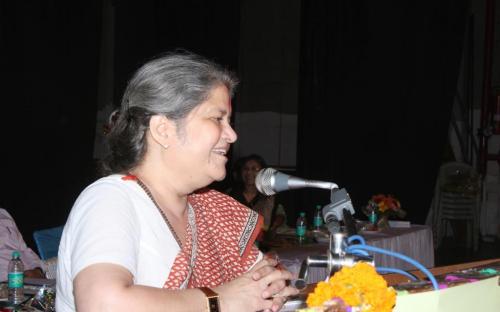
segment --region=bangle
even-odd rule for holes
[[[211,289],[207,287],[200,287],[199,289],[204,293],[207,299],[207,311],[210,312],[220,312],[219,301],[219,295]]]

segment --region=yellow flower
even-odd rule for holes
[[[372,265],[364,262],[360,262],[351,267],[344,267],[333,275],[328,282],[319,282],[313,292],[308,295],[307,302],[308,307],[315,307],[322,306],[325,301],[337,298],[343,299],[344,303],[352,307],[360,307],[363,312],[382,312],[391,311],[396,301],[396,293],[392,287],[388,287],[384,278],[378,274]]]
[[[381,212],[383,212],[387,210],[388,208],[389,210],[389,206],[385,203],[387,202],[383,201],[378,204],[379,210]]]

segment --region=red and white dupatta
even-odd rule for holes
[[[176,258],[164,287],[170,289],[205,287],[214,287],[225,283],[248,271],[257,261],[260,251],[255,247],[254,243],[262,227],[263,220],[259,214],[230,197],[214,190],[205,189],[188,196],[188,200],[194,211],[195,233],[194,237],[192,226],[188,226],[186,240]],[[193,246],[193,236],[196,240]]]

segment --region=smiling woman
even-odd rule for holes
[[[277,269],[275,260],[265,259],[254,245],[262,220],[259,215],[228,196],[205,188],[212,182],[222,180],[226,174],[227,151],[237,137],[229,122],[231,113],[231,98],[237,81],[230,72],[197,55],[184,53],[166,55],[148,62],[136,72],[130,81],[123,96],[119,117],[109,135],[110,154],[105,163],[107,175],[86,188],[77,199],[68,218],[60,244],[56,310],[61,311],[108,311],[143,310],[146,305],[149,311],[254,311],[269,309],[276,311],[281,308],[286,297],[297,293],[296,289],[286,286],[286,281],[292,277],[289,272]]]

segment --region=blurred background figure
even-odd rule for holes
[[[42,270],[42,264],[40,259],[36,253],[26,245],[21,233],[20,233],[12,216],[4,209],[0,208],[0,281],[7,280],[8,264],[12,257],[12,252],[17,250],[20,254],[20,258],[24,264],[25,272],[25,277],[32,277],[43,278],[44,274]]]
[[[286,215],[283,204],[281,203],[279,195],[266,196],[260,193],[257,189],[255,183],[255,179],[258,172],[262,169],[267,167],[265,160],[260,156],[256,154],[252,154],[245,157],[240,158],[234,163],[233,172],[234,185],[226,192],[235,199],[262,215],[264,219],[263,229],[268,237],[272,237],[274,233],[286,230],[288,228],[286,224]]]

